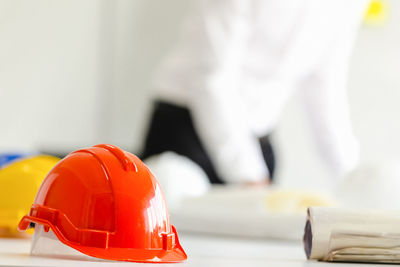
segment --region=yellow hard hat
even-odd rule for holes
[[[45,155],[39,155],[27,158],[19,159],[10,163],[1,168],[0,169],[0,234],[11,236],[18,235],[17,226],[20,219],[23,216],[30,210],[30,206],[33,202],[36,194],[42,181],[50,170],[51,170],[60,159],[56,157]]]

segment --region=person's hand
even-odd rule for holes
[[[261,180],[263,181],[252,181],[246,182],[243,184],[247,187],[265,187],[269,185],[270,185],[270,179],[268,178],[266,179]]]

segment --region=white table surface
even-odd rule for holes
[[[238,266],[302,266],[306,267],[325,266],[352,266],[350,267],[365,266],[370,267],[379,265],[374,265],[335,263],[326,263],[306,260],[301,243],[299,242],[278,241],[254,239],[241,239],[237,238],[191,235],[182,235],[181,233],[180,238],[181,243],[188,255],[188,262],[177,264],[157,264],[152,266],[202,266],[206,267],[211,266],[227,266],[231,267]],[[107,262],[99,261],[63,259],[33,256],[29,256],[30,240],[22,239],[12,239],[0,238],[0,266],[100,266],[120,266],[129,264],[139,266],[144,266],[144,264],[111,261]]]

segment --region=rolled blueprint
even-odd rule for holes
[[[400,212],[388,211],[366,211],[321,207],[310,207],[308,212],[303,241],[307,258],[325,261],[358,262],[400,263]]]

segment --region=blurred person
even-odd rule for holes
[[[270,0],[198,0],[188,15],[178,41],[161,65],[154,80],[155,96],[154,109],[146,138],[142,157],[146,158],[167,151],[173,151],[194,161],[203,169],[212,183],[268,184],[274,176],[275,164],[274,151],[269,138],[279,119],[280,114],[287,100],[297,91],[302,99],[316,143],[322,157],[327,163],[334,177],[341,177],[358,165],[359,147],[351,126],[347,101],[346,86],[349,56],[367,4],[366,0],[345,1],[293,0],[288,1]]]

